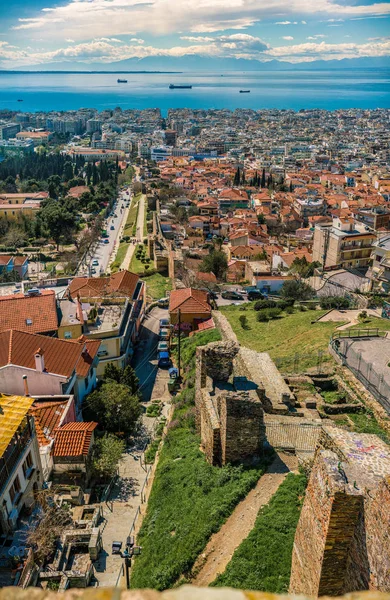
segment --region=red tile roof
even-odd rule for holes
[[[208,302],[208,294],[204,291],[191,288],[184,288],[186,289],[175,290],[170,293],[169,312],[175,314],[180,307],[181,312],[194,314],[201,313],[211,313],[211,308]]]
[[[198,271],[197,275],[196,273],[196,278],[201,281],[213,283],[217,283],[217,279],[214,273],[210,272],[212,273]]]
[[[60,424],[68,404],[68,399],[66,400],[56,400],[44,402],[35,402],[28,413],[35,418],[34,419],[37,436],[39,446],[47,446],[54,438],[54,430],[58,428]]]
[[[53,290],[43,290],[39,295],[31,296],[20,294],[4,296],[0,297],[0,332],[10,329],[16,329],[32,333],[42,333],[58,330],[58,321],[55,294]]]
[[[75,277],[68,288],[72,299],[78,294],[82,297],[87,298],[91,298],[98,297],[102,295],[109,295],[126,296],[132,298],[139,280],[139,276],[126,270],[122,270],[107,277],[90,278],[86,277]]]
[[[39,348],[44,357],[45,372],[70,377],[75,369],[78,376],[85,377],[88,373],[91,365],[100,345],[101,340],[86,340],[82,337],[77,340],[66,340],[14,330],[10,330],[0,333],[0,367],[11,364],[35,370],[35,354]],[[83,352],[85,342],[86,352]]]
[[[72,422],[64,425],[55,431],[55,440],[52,453],[54,457],[87,456],[89,451],[93,432],[98,424],[95,422]]]

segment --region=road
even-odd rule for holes
[[[157,351],[159,328],[159,319],[168,317],[168,310],[155,307],[150,313],[146,315],[141,327],[139,338],[132,360],[132,364],[141,383],[141,389],[144,402],[148,402],[152,397],[152,392],[154,397],[162,397],[166,391],[165,387],[168,378],[168,374],[166,370],[157,369]],[[162,385],[154,385],[161,382]]]
[[[120,192],[117,200],[113,208],[114,216],[106,219],[108,239],[108,244],[101,239],[92,252],[89,252],[83,264],[78,271],[78,275],[87,275],[97,277],[102,273],[107,271],[110,263],[111,256],[118,245],[122,230],[126,222],[128,211],[126,208],[121,212],[121,208],[130,198],[126,191]],[[95,266],[91,265],[94,260],[97,260],[99,264]],[[92,269],[97,272],[91,273]]]

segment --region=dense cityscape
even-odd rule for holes
[[[0,115],[0,586],[37,587],[51,593],[90,587],[167,590],[185,584],[204,588],[225,587],[314,597],[365,591],[390,592],[390,340],[390,109],[300,110],[236,110],[160,109],[117,109],[33,112],[2,109]]]

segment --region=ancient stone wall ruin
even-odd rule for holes
[[[316,453],[294,542],[290,588],[290,593],[312,595],[336,595],[356,591],[371,589],[390,592],[390,450],[388,445],[375,435],[351,433],[337,428],[324,427]]]
[[[229,462],[239,462],[251,458],[260,452],[262,447],[263,425],[263,409],[261,400],[264,390],[245,377],[232,378],[235,357],[239,354],[239,346],[233,342],[215,342],[206,346],[197,348],[196,381],[195,391],[196,425],[201,437],[202,446],[208,461],[215,465],[223,465]]]

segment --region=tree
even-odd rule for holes
[[[24,231],[20,227],[16,226],[11,226],[10,228],[4,237],[4,242],[5,246],[13,247],[14,248],[18,248],[26,244],[26,235]]]
[[[266,176],[265,169],[264,167],[262,171],[261,182],[261,188],[264,188],[266,185]]]
[[[118,368],[114,363],[108,363],[105,368],[103,376],[104,381],[108,382],[109,381],[124,385],[128,387],[132,395],[137,395],[139,388],[139,380],[133,368],[129,364],[123,369]]]
[[[281,294],[284,298],[294,298],[294,300],[309,300],[315,296],[315,290],[311,286],[306,283],[302,281],[297,279],[288,280],[284,283],[282,287]]]
[[[259,213],[258,212],[257,217],[258,224],[264,224],[265,222],[265,217],[263,213]]]
[[[108,381],[103,384],[99,390],[96,390],[89,395],[85,404],[85,411],[86,419],[95,419],[103,429],[113,433],[122,433],[129,434],[133,432],[141,413],[141,409],[138,396],[131,394],[127,386],[113,381]]]
[[[54,500],[55,487],[50,490],[42,490],[35,495],[35,500],[40,506],[41,518],[38,524],[34,523],[27,532],[27,544],[32,547],[35,559],[39,564],[44,563],[54,553],[56,542],[60,537],[64,530],[72,524],[72,519],[69,504],[65,503],[58,507]]]
[[[233,180],[233,186],[239,186],[240,184],[241,178],[240,169],[238,166]]]
[[[217,279],[223,279],[225,275],[227,269],[228,263],[226,254],[220,250],[215,250],[206,256],[205,256],[199,268],[200,272],[210,272],[214,273]]]
[[[89,461],[89,465],[92,475],[100,479],[109,479],[115,474],[125,448],[125,442],[112,434],[105,434],[103,438],[98,438],[93,445]]]
[[[64,205],[62,206],[53,200],[49,200],[39,213],[39,217],[43,223],[47,230],[49,235],[53,238],[57,245],[57,251],[59,248],[59,244],[62,239],[69,239],[76,228],[75,215],[67,209]]]

